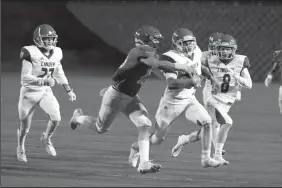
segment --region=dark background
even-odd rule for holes
[[[171,36],[174,30],[180,27],[187,27],[195,33],[198,43],[202,50],[206,50],[208,36],[213,32],[224,32],[232,35],[238,40],[238,53],[249,56],[252,67],[250,71],[254,81],[262,81],[272,64],[271,60],[273,51],[279,48],[279,44],[282,39],[282,1],[183,1],[147,1],[143,2],[113,1],[79,1],[75,2],[59,1],[3,1],[2,6],[2,71],[19,71],[21,67],[19,57],[20,48],[25,45],[33,44],[32,37],[34,29],[39,25],[45,23],[52,25],[59,35],[59,46],[64,50],[64,69],[78,71],[93,75],[113,72],[122,62],[127,52],[134,44],[134,32],[141,26],[145,24],[151,24],[159,28],[165,37],[165,46],[164,50],[170,47]]]
[[[74,3],[51,1],[45,2],[2,1],[2,9],[1,48],[2,52],[1,93],[1,186],[42,187],[60,186],[69,187],[141,186],[160,187],[220,187],[281,187],[282,161],[282,145],[281,118],[277,101],[279,85],[275,83],[266,88],[262,82],[272,64],[271,60],[273,51],[277,49],[282,38],[282,9],[280,1],[262,2],[241,1],[237,2],[231,1],[164,2],[160,3],[152,2],[127,3],[87,1]],[[127,52],[134,44],[134,33],[142,24],[152,24],[161,30],[166,39],[164,50],[169,48],[172,32],[179,27],[186,27],[194,31],[201,49],[206,51],[208,34],[216,31],[230,33],[238,39],[239,53],[249,56],[252,65],[251,72],[253,80],[260,83],[254,83],[251,90],[246,89],[242,90],[242,101],[236,102],[232,107],[230,113],[234,123],[224,147],[227,151],[225,159],[231,162],[227,167],[203,169],[200,164],[201,146],[200,142],[188,144],[177,158],[172,159],[170,153],[179,135],[187,134],[200,128],[181,116],[176,120],[162,146],[151,146],[149,157],[164,166],[159,173],[142,175],[129,165],[127,161],[131,144],[137,139],[137,129],[129,119],[121,114],[115,120],[110,131],[102,135],[97,135],[85,127],[72,132],[68,123],[75,108],[82,108],[86,115],[97,116],[101,103],[100,90],[111,84],[111,75],[117,66],[121,64]],[[77,96],[77,101],[70,102],[64,89],[59,85],[53,86],[53,91],[60,104],[62,120],[52,139],[58,154],[56,158],[48,156],[40,140],[40,136],[46,128],[48,117],[40,108],[36,109],[26,141],[26,151],[28,163],[18,162],[16,158],[18,115],[18,102],[20,86],[20,76],[21,62],[19,58],[21,46],[33,44],[32,37],[34,29],[43,22],[52,25],[59,34],[58,46],[62,47],[64,54],[63,65],[70,84]],[[142,86],[139,95],[147,109],[153,125],[155,124],[154,116],[165,87],[165,81],[157,79],[150,79]],[[201,89],[197,89],[196,98],[202,103]]]

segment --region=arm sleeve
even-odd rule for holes
[[[25,60],[31,62],[32,63],[30,52],[25,48],[23,48],[25,47],[21,48],[20,57],[21,60]]]
[[[171,78],[177,79],[177,71],[172,71],[164,70],[166,71],[162,71],[164,72],[164,77],[165,75],[166,79]],[[163,54],[163,55],[160,56],[160,60],[172,62],[170,63],[176,63],[175,60],[168,56]]]
[[[24,59],[23,59],[22,63],[21,78],[22,82],[24,83],[33,84],[37,85],[37,84],[40,79],[40,78],[35,77],[37,76],[32,75],[32,64],[31,62]]]
[[[68,81],[66,77],[61,63],[59,63],[59,64],[56,68],[54,72],[53,76],[57,81],[59,84],[68,84]]]
[[[243,87],[250,89],[252,88],[252,80],[250,74],[248,70],[248,68],[244,67],[246,68],[243,68],[239,76],[238,74],[237,77],[235,74],[235,78],[239,84],[240,85]]]

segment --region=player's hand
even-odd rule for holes
[[[44,85],[52,87],[55,85],[55,79],[51,77],[47,77],[49,78],[45,78],[44,81]]]
[[[75,101],[76,99],[76,95],[72,90],[68,92],[70,102],[71,101]]]
[[[192,79],[192,81],[195,87],[201,87],[202,77],[200,75],[194,74],[191,79]]]
[[[212,94],[216,94],[220,91],[221,85],[221,84],[216,78],[212,77],[211,76],[210,82],[211,80],[212,90]]]
[[[268,87],[269,85],[270,84],[271,84],[273,76],[272,78],[272,75],[268,75],[264,82],[265,86]]]
[[[195,69],[190,66],[186,65],[188,64],[183,64],[183,71],[191,77],[193,77],[193,75],[197,75],[197,73]]]

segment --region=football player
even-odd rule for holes
[[[155,131],[150,137],[150,144],[161,144],[167,135],[172,124],[178,116],[179,116],[184,112],[187,119],[201,127],[202,145],[202,150],[201,163],[203,167],[217,167],[221,164],[210,157],[211,139],[211,118],[208,113],[195,97],[196,87],[199,87],[200,81],[200,77],[198,84],[190,85],[192,84],[187,84],[187,80],[189,80],[189,76],[180,71],[165,71],[165,76],[167,81],[167,85],[163,95],[160,101],[158,109],[155,116],[156,120]],[[172,49],[164,53],[161,57],[161,59],[169,61],[173,63],[181,63],[189,65],[195,70],[194,74],[198,76],[202,74],[201,59],[202,53],[196,42],[196,38],[190,30],[186,28],[179,28],[172,34]],[[138,143],[133,143],[130,151],[129,161],[132,166],[136,166],[139,155]],[[209,78],[211,75],[207,70]]]
[[[213,122],[216,121],[213,125],[220,125],[220,127],[217,137],[216,135],[215,152],[213,158],[218,161],[223,165],[230,164],[222,156],[222,149],[226,141],[229,129],[230,129],[233,123],[232,119],[228,113],[231,107],[235,102],[237,93],[240,87],[244,87],[250,89],[252,88],[252,81],[248,69],[250,66],[250,64],[247,56],[235,54],[237,47],[236,41],[233,36],[227,35],[223,35],[221,38],[221,42],[218,44],[216,56],[212,56],[206,60],[206,64],[209,68],[214,77],[220,81],[220,87],[214,88],[210,82],[205,82],[208,93],[207,91],[203,97],[205,105],[211,117]],[[172,151],[178,155],[182,148],[185,144],[189,143],[189,138],[199,134],[197,130],[189,135],[184,135],[180,136],[177,143],[174,147]],[[197,139],[202,139],[199,135]]]
[[[273,77],[273,75],[280,69],[281,74],[280,85],[279,91],[278,102],[280,110],[280,114],[282,115],[282,40],[281,43],[280,50],[275,51],[273,54],[273,59],[272,57],[273,65],[270,71],[269,71],[265,80],[265,85],[267,88],[272,81]]]
[[[151,73],[154,68],[159,68],[165,70],[180,70],[184,71],[191,76],[192,69],[189,66],[181,64],[174,64],[167,61],[160,61],[157,52],[163,39],[162,35],[158,29],[152,26],[142,26],[135,34],[135,42],[136,46],[130,50],[124,62],[116,71],[112,78],[113,82],[107,89],[103,89],[100,93],[103,97],[99,113],[97,118],[90,116],[84,115],[81,109],[76,109],[70,121],[71,128],[75,129],[79,126],[86,126],[100,134],[101,134],[109,130],[116,116],[122,111],[136,126],[138,130],[138,143],[140,150],[140,164],[136,170],[142,174],[156,172],[161,168],[161,165],[152,163],[149,159],[149,135],[152,124],[148,116],[148,113],[145,107],[142,103],[138,95],[139,90],[146,79]],[[190,79],[190,84],[194,84],[194,80]]]
[[[61,47],[56,47],[58,36],[53,28],[49,24],[38,25],[34,32],[33,39],[35,45],[25,46],[21,49],[20,57],[22,61],[21,80],[21,85],[18,108],[20,124],[17,133],[18,140],[17,153],[17,159],[20,161],[27,162],[25,150],[25,142],[28,131],[29,132],[33,115],[36,107],[38,104],[49,117],[49,121],[46,130],[41,137],[41,141],[44,145],[49,155],[56,156],[56,151],[51,141],[51,138],[61,121],[60,108],[59,104],[51,89],[55,84],[55,80],[64,87],[69,96],[71,101],[77,100],[75,94],[69,85],[61,63],[63,56]]]

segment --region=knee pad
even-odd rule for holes
[[[210,126],[212,122],[211,118],[208,116],[209,117],[201,118],[203,120],[198,120],[196,121],[199,126],[208,126],[206,125]]]
[[[137,121],[133,122],[137,127],[152,127],[152,123],[149,118],[143,115],[139,117]]]
[[[60,113],[54,113],[52,114],[48,114],[50,118],[50,120],[53,122],[51,123],[55,122],[53,123],[60,122],[61,121],[61,117]]]
[[[213,128],[212,127],[211,123],[207,122],[205,122],[201,124],[201,127],[209,128]]]
[[[61,125],[60,124],[60,121],[56,120],[51,120],[52,125],[57,126]]]

